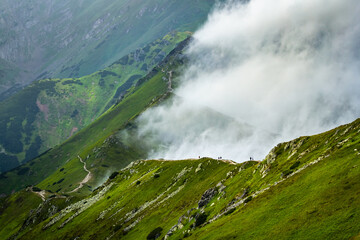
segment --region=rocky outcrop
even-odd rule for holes
[[[200,208],[207,205],[218,192],[216,188],[211,188],[207,190],[206,190],[202,196],[199,202],[198,203],[198,208]]]

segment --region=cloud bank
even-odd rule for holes
[[[181,85],[175,92],[181,99],[145,112],[139,120],[140,129],[139,136],[152,138],[159,147],[152,151],[148,158],[184,159],[200,156],[221,157],[241,162],[252,156],[256,159],[262,159],[272,147],[281,141],[289,140],[302,135],[315,134],[353,120],[360,116],[360,14],[360,2],[356,0],[279,0],[275,1],[261,0],[253,0],[245,4],[233,1],[220,5],[210,15],[205,25],[196,33],[187,53],[191,60],[190,64],[182,74],[180,78]]]

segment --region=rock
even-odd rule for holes
[[[244,189],[244,190],[241,196],[240,195],[240,199],[242,199],[247,196],[249,192],[249,188],[248,188]]]
[[[200,163],[196,169],[195,172],[196,173],[201,170],[201,167],[202,163]]]
[[[272,149],[266,157],[265,158],[266,163],[267,161],[267,165],[269,165],[275,161],[277,156],[275,153],[274,149],[275,150],[274,148],[273,151]]]
[[[223,192],[226,187],[221,181],[216,185],[216,189],[217,188],[219,192]]]
[[[198,208],[200,208],[208,204],[211,200],[218,192],[216,189],[217,188],[211,188],[207,190],[206,190],[202,196],[199,202],[198,203]]]

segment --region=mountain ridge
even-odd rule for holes
[[[154,67],[165,58],[168,53],[180,42],[184,40],[191,33],[179,32],[173,32],[121,58],[108,67],[92,74],[81,78],[51,79],[38,80],[15,95],[7,99],[0,108],[0,126],[1,130],[0,139],[0,146],[3,150],[0,168],[2,172],[9,170],[12,166],[16,168],[16,160],[21,163],[28,161],[46,150],[59,144],[84,127],[88,125],[107,110],[114,104],[119,103],[129,90],[139,79],[143,77]]]
[[[289,142],[281,143],[272,149],[264,160],[240,163],[206,158],[179,161],[147,160],[136,161],[110,176],[106,183],[93,191],[91,195],[79,201],[69,196],[69,205],[58,208],[57,212],[46,216],[47,209],[63,199],[56,196],[46,200],[39,206],[48,206],[44,209],[29,213],[27,222],[16,236],[20,239],[30,239],[35,236],[45,238],[51,236],[60,239],[67,237],[80,237],[84,239],[103,238],[118,238],[127,239],[142,238],[155,239],[155,236],[167,239],[222,239],[226,238],[243,239],[267,239],[275,236],[280,239],[297,238],[333,238],[358,236],[360,229],[356,223],[360,218],[360,213],[357,207],[359,190],[356,178],[359,174],[360,118],[353,122],[336,128],[327,132],[312,136],[300,137]],[[51,235],[56,229],[57,235]]]
[[[135,144],[127,145],[125,140],[121,140],[121,131],[125,129],[134,127],[132,121],[141,113],[146,109],[157,104],[171,94],[168,90],[168,72],[176,69],[179,64],[185,61],[182,52],[190,40],[189,37],[177,45],[161,63],[135,84],[118,104],[116,104],[92,123],[61,144],[46,152],[37,158],[12,170],[0,175],[0,189],[4,192],[9,193],[13,190],[17,190],[31,184],[39,183],[49,177],[45,182],[51,188],[59,189],[58,185],[53,184],[54,180],[56,182],[60,181],[62,188],[70,189],[69,184],[74,184],[84,178],[83,166],[79,163],[78,156],[96,166],[97,171],[101,171],[92,179],[98,181],[109,176],[109,166],[117,168],[122,167],[129,162],[146,156],[145,149]],[[72,176],[68,178],[69,182],[61,180],[62,176],[65,172],[59,172],[55,174],[57,169],[65,167],[69,169],[73,168],[72,172]],[[48,176],[54,173],[54,176]],[[83,191],[89,191],[88,188]]]

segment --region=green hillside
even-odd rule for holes
[[[5,239],[14,234],[20,239],[157,239],[301,239],[347,239],[358,236],[360,232],[360,213],[359,204],[360,184],[358,180],[360,175],[360,118],[354,122],[319,135],[302,137],[276,146],[263,161],[252,161],[240,163],[224,160],[216,160],[207,158],[178,161],[152,160],[134,162],[110,177],[106,183],[92,192],[88,197],[78,201],[73,197],[55,194],[51,197],[46,193],[46,200],[34,211],[30,212],[26,222],[23,216],[9,222],[10,227],[0,233]],[[19,195],[32,194],[29,189],[6,199],[2,212],[8,214],[13,210],[14,203]],[[65,207],[59,199],[69,198],[69,204]],[[34,201],[27,197],[24,204]],[[0,218],[2,225],[8,219],[4,218]],[[47,211],[51,208],[57,211]]]
[[[6,79],[0,77],[0,94],[14,86],[28,84],[37,79],[79,77],[87,75],[104,68],[123,56],[128,54],[138,48],[150,43],[172,31],[195,31],[205,20],[215,1],[211,0],[177,0],[173,1],[159,0],[150,1],[134,0],[66,0],[58,1],[36,0],[23,1],[19,0],[10,1],[0,0],[1,9],[0,22],[0,50],[2,58],[24,72],[24,74],[16,75],[8,74]],[[0,62],[0,71],[3,67],[2,61]],[[8,96],[13,91],[8,91]]]
[[[29,161],[40,153],[61,143],[92,122],[113,105],[122,101],[128,90],[141,78],[164,59],[169,52],[180,42],[190,35],[183,32],[173,32],[156,41],[123,57],[105,69],[80,78],[48,79],[37,81],[10,98],[6,99],[0,106],[0,173],[19,165],[19,163]]]
[[[93,188],[87,187],[81,188],[79,192],[88,193],[105,180],[114,170],[125,166],[132,161],[146,157],[146,149],[141,145],[128,143],[121,139],[121,130],[133,128],[132,124],[132,120],[147,108],[160,102],[170,94],[168,86],[170,78],[170,75],[175,77],[177,66],[184,63],[182,51],[191,38],[187,39],[178,44],[176,48],[170,52],[168,56],[146,76],[137,81],[135,85],[130,88],[120,101],[92,123],[83,129],[63,143],[46,152],[37,158],[10,171],[0,175],[0,185],[1,193],[9,193],[14,190],[18,190],[32,184],[38,184],[41,188],[60,193],[65,193],[74,190],[80,181],[86,177],[87,173],[84,169],[80,159],[84,160],[93,175],[88,183]],[[41,81],[45,84],[52,81]]]

